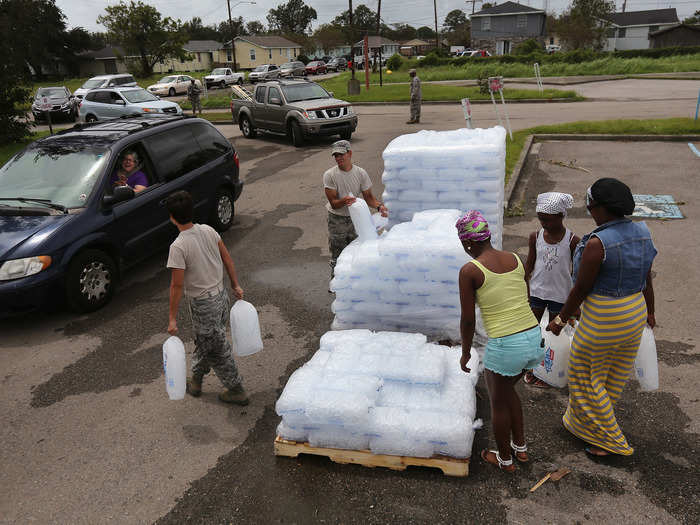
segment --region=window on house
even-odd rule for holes
[[[268,53],[270,61],[272,58],[272,49],[270,48]]]
[[[554,45],[554,38],[552,37],[550,37],[549,42],[550,45]]]
[[[250,51],[250,59],[251,61],[255,61],[256,59],[256,50],[253,48],[251,48]]]
[[[626,36],[626,28],[619,28],[618,31],[618,38],[625,38]]]
[[[201,62],[201,53],[197,53],[197,61],[200,62]]]
[[[517,15],[517,28],[526,28],[527,26],[527,15],[523,14],[519,15]]]
[[[185,63],[185,58],[183,57],[180,58],[180,63],[183,64]]]
[[[227,55],[227,62],[231,62],[232,60],[232,51],[230,50],[228,50],[226,51]]]
[[[491,27],[490,21],[491,23],[490,17],[483,17],[481,20],[481,30],[484,31],[490,31]]]

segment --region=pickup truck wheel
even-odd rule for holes
[[[256,137],[257,133],[249,118],[243,115],[240,120],[240,127],[241,131],[245,138],[251,139]]]
[[[89,312],[97,310],[109,302],[114,292],[117,274],[116,267],[111,257],[98,249],[86,249],[77,255],[71,262],[68,269],[66,283],[66,295],[69,305],[78,312]]]
[[[98,121],[97,117],[91,114],[90,114],[85,117],[85,121],[89,123]]]
[[[212,226],[218,231],[221,232],[228,230],[233,223],[234,217],[234,201],[233,196],[230,190],[222,187],[217,191],[210,221]]]
[[[172,97],[176,95],[176,93],[175,89],[171,87],[168,92],[168,96]]]
[[[304,141],[304,137],[300,126],[298,122],[292,120],[289,125],[289,134],[292,142],[295,147],[299,147],[303,146]]]
[[[225,88],[225,81],[221,80],[223,81],[220,81],[219,86],[221,89]]]

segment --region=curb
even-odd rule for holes
[[[520,180],[522,173],[533,145],[538,142],[570,140],[585,141],[605,141],[638,142],[666,141],[673,142],[700,141],[700,135],[635,135],[613,134],[532,134],[527,137],[517,163],[514,168],[504,193],[504,207],[506,211],[514,205],[511,201],[515,192],[515,188]]]

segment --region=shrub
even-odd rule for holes
[[[306,55],[301,54],[297,56],[297,60],[300,61],[306,65],[307,64],[311,61]]]
[[[398,54],[394,54],[388,59],[386,64],[388,69],[398,71],[396,70],[400,70],[405,60]]]
[[[514,47],[513,52],[514,55],[527,55],[544,49],[542,45],[538,41],[534,39],[528,39],[519,44]]]

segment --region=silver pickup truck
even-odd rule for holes
[[[309,80],[272,80],[257,85],[253,93],[242,92],[243,98],[232,99],[231,110],[234,124],[238,124],[245,138],[254,138],[258,131],[265,131],[289,136],[295,146],[300,147],[308,136],[337,135],[347,140],[357,128],[358,118],[349,103],[335,98],[321,86]]]

